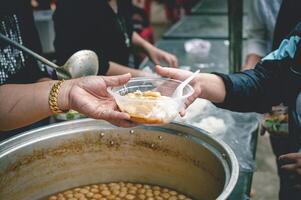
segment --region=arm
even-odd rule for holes
[[[162,61],[167,62],[165,63],[172,67],[176,67],[178,66],[178,62],[176,57],[173,55],[165,51],[159,49],[148,42],[142,38],[135,32],[134,32],[132,37],[132,41],[133,45],[138,51],[142,51],[144,53],[150,58],[153,63],[158,64]]]
[[[130,79],[130,74],[120,76],[108,77],[93,76],[65,81],[59,91],[58,100],[58,105],[61,110],[67,110],[72,109],[93,118],[106,120],[116,125],[125,126],[131,126],[131,124],[127,121],[130,117],[126,114],[118,112],[118,109],[113,97],[108,94],[107,87],[121,85],[125,83]],[[0,131],[15,129],[32,123],[51,115],[51,113],[48,103],[48,99],[50,91],[55,81],[44,81],[39,83],[29,84],[9,84],[0,86]]]
[[[270,109],[272,105],[277,104],[281,101],[282,86],[281,85],[281,77],[276,75],[279,73],[270,66],[263,66],[259,65],[254,69],[239,73],[229,75],[219,74],[212,74],[200,73],[191,83],[196,92],[186,101],[186,106],[188,106],[197,98],[203,98],[211,101],[221,107],[235,111],[248,112],[265,112]],[[174,79],[183,80],[187,78],[192,72],[176,69],[157,67],[157,71],[160,75],[169,77]]]
[[[202,97],[219,104],[219,106],[236,111],[253,112],[259,112],[263,113],[269,111],[273,105],[277,105],[283,102],[288,103],[292,101],[301,90],[301,23],[299,23],[289,37],[282,42],[278,49],[265,57],[261,62],[256,65],[255,69],[247,70],[243,72],[228,75],[216,73],[212,75],[207,75],[201,74],[191,82],[195,90],[195,94],[191,97],[190,97],[186,103],[187,107],[196,97]],[[185,79],[192,73],[183,70],[163,68],[161,67],[157,67],[157,71],[160,75],[181,80]]]
[[[152,75],[148,73],[141,70],[133,69],[119,64],[111,61],[109,63],[109,67],[108,71],[106,75],[112,76],[115,75],[119,75],[129,73],[134,77],[153,76]]]

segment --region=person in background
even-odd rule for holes
[[[300,8],[301,10],[301,3],[296,0],[276,0],[272,1],[262,0],[250,1],[249,21],[248,32],[249,36],[248,43],[248,53],[244,69],[253,68],[257,62],[259,62],[266,54],[272,50],[276,50],[282,41],[296,25],[301,19]],[[288,134],[278,134],[277,132],[269,131],[270,135],[270,142],[274,153],[276,157],[277,170],[280,181],[279,199],[286,199],[287,193],[291,191],[288,187],[292,184],[288,184],[290,181],[286,171],[281,168],[282,163],[278,158],[282,155],[286,154],[290,152],[291,141]],[[283,104],[273,107],[271,113],[267,114],[264,119],[283,119],[287,124],[287,108]],[[266,132],[264,128],[262,132]],[[265,127],[265,121],[263,126]]]
[[[132,126],[132,123],[128,122],[129,116],[118,111],[117,106],[114,100],[107,92],[107,87],[124,84],[131,78],[129,74],[121,76],[109,77],[88,77],[65,81],[54,81],[50,79],[44,68],[36,60],[10,45],[0,40],[0,140],[7,138],[20,132],[50,123],[48,121],[30,126],[23,129],[18,129],[48,117],[57,112],[73,109],[94,118],[107,120],[116,125],[126,126]],[[24,1],[14,0],[6,0],[4,4],[0,7],[0,32],[11,39],[37,52],[41,52],[41,48],[38,35],[34,25],[32,10],[29,0]]]
[[[151,26],[149,21],[145,14],[145,11],[139,7],[134,5],[133,8],[132,23],[133,21],[133,30],[137,33],[145,40],[152,44],[154,44],[154,32],[152,26]],[[145,58],[145,54],[141,53],[136,53],[136,55],[134,55],[134,66],[138,67]]]
[[[279,195],[279,200],[299,200],[301,196],[301,155],[300,151],[301,145],[301,23],[299,23],[291,34],[280,44],[279,48],[265,57],[252,69],[233,74],[226,75],[218,73],[208,74],[199,74],[191,83],[195,90],[195,92],[187,101],[184,105],[188,106],[193,102],[195,98],[202,98],[207,99],[213,102],[219,107],[241,112],[252,112],[265,113],[271,110],[272,106],[278,105],[282,102],[289,106],[289,145],[286,153],[278,158],[281,162],[281,169],[285,172],[284,176],[286,177]],[[176,69],[172,69],[157,67],[157,71],[159,75],[174,79],[183,80],[192,74],[192,72]]]
[[[247,33],[248,37],[247,44],[247,54],[245,62],[243,69],[249,69],[254,68],[257,63],[266,55],[272,50],[274,30],[277,18],[280,8],[281,4],[283,0],[272,0],[274,1],[266,0],[253,0],[248,2],[249,6],[247,25]]]
[[[143,52],[156,64],[161,63],[163,60],[168,66],[177,67],[177,60],[175,56],[157,48],[140,37],[137,33],[133,31],[132,20],[132,5],[131,0],[92,0],[88,1],[80,0],[61,0],[57,2],[57,8],[53,16],[56,35],[54,44],[57,55],[58,63],[61,64],[65,62],[70,55],[79,50],[86,49],[95,51],[99,57],[100,69],[98,74],[107,75],[114,75],[130,73],[134,76],[142,76],[149,75],[140,70],[132,69],[128,67],[130,53],[133,51]]]

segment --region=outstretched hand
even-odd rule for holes
[[[58,106],[63,110],[73,109],[89,117],[97,119],[102,119],[107,121],[115,125],[125,127],[131,127],[136,125],[129,121],[130,117],[128,114],[120,112],[116,103],[113,97],[107,92],[107,88],[113,86],[117,86],[125,84],[131,77],[129,73],[124,75],[116,76],[93,76],[80,78],[65,82],[62,88],[61,97],[61,102]]]
[[[184,70],[179,69],[162,67],[158,65],[156,67],[156,72],[160,75],[164,77],[165,77],[178,80],[183,81],[193,74],[192,72]],[[190,84],[194,89],[194,93],[189,97],[187,99],[184,104],[185,108],[185,109],[190,105],[193,103],[196,98],[200,97],[201,93],[201,88],[200,81],[198,81],[199,77],[197,75],[197,77],[193,79],[190,83]],[[182,116],[184,113],[185,112],[181,112]]]

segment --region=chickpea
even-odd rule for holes
[[[130,189],[128,193],[131,194],[136,194],[136,190],[134,190]]]
[[[180,194],[175,191],[166,188],[162,188],[159,186],[153,186],[145,184],[137,184],[120,182],[116,183],[116,182],[105,184],[97,184],[80,187],[68,190],[49,197],[48,200],[192,200],[184,195]]]
[[[147,197],[152,197],[153,195],[152,191],[147,191],[146,194]]]
[[[68,199],[73,198],[73,193],[69,194],[71,193],[69,193],[65,195]]]
[[[99,191],[98,186],[97,188],[93,188],[90,190],[91,192],[97,194],[95,193],[99,193]]]
[[[115,195],[111,195],[113,194],[107,196],[107,198],[111,200],[115,199]]]
[[[127,195],[127,192],[122,191],[119,193],[119,197],[123,198],[124,197]]]
[[[93,197],[94,194],[91,192],[89,192],[85,195],[90,198]]]
[[[111,194],[112,193],[108,190],[105,190],[101,191],[101,194],[105,196],[107,196]]]
[[[139,188],[141,189],[138,189],[138,193],[143,194],[147,191],[143,188]]]
[[[102,195],[98,194],[94,194],[93,197],[95,199],[101,199]]]
[[[146,196],[143,194],[139,194],[138,197],[140,200],[142,200],[146,199]]]
[[[73,196],[78,199],[85,197],[84,194],[80,193],[77,193]]]
[[[128,200],[132,200],[135,199],[135,196],[134,196],[130,194],[129,194],[124,197]]]
[[[161,192],[157,190],[156,190],[153,192],[155,196],[159,196]]]
[[[115,196],[119,196],[117,195],[121,192],[118,190],[112,190],[112,192]]]
[[[168,199],[170,196],[170,194],[168,193],[163,193],[161,196],[166,199]]]
[[[87,189],[81,189],[79,192],[83,194],[86,194],[90,191]]]
[[[150,189],[151,188],[150,185],[144,185],[145,190],[146,189]]]

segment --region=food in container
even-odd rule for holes
[[[183,107],[185,100],[194,92],[193,88],[189,85],[186,86],[183,91],[183,96],[177,97],[172,97],[173,92],[181,82],[176,80],[169,79],[163,78],[134,78],[129,81],[126,85],[107,89],[109,92],[114,97],[119,108],[123,112],[127,113],[131,116],[131,120],[138,123],[149,124],[165,124],[171,122],[178,114]]]

